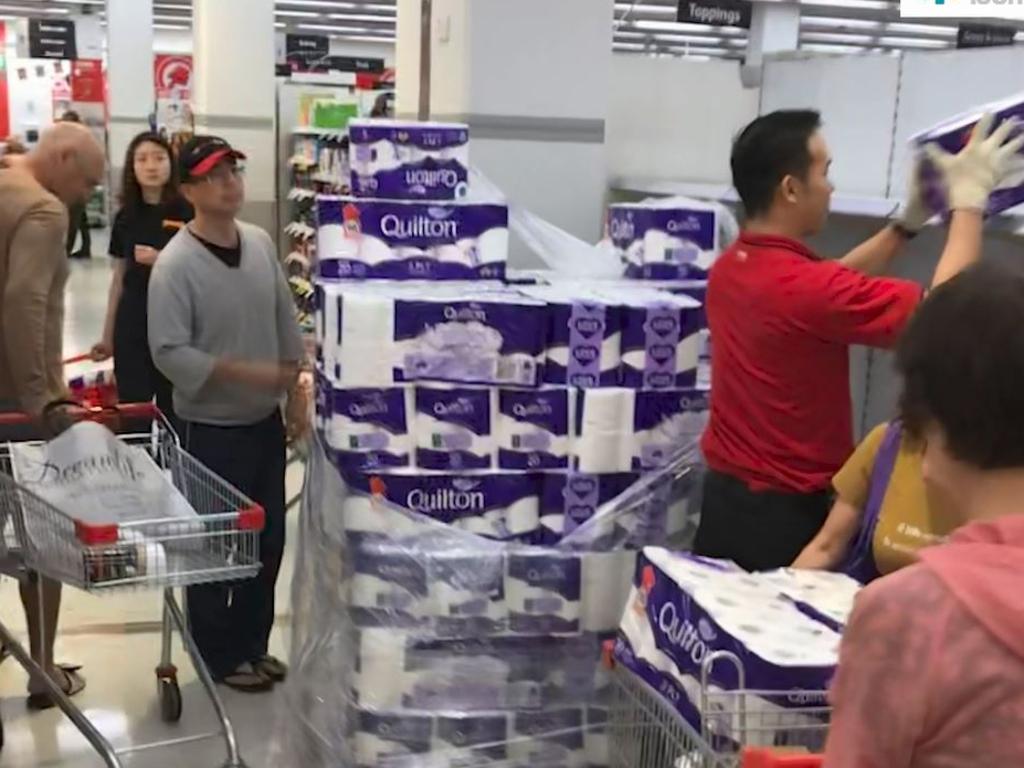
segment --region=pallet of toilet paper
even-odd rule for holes
[[[303,766],[476,766],[582,768],[608,765],[606,724],[612,688],[608,670],[599,663],[602,645],[614,637],[631,584],[640,547],[666,538],[666,521],[650,511],[672,502],[678,483],[696,464],[696,445],[682,446],[669,465],[648,473],[588,477],[574,473],[420,472],[401,470],[353,473],[337,471],[336,458],[318,441],[310,458],[300,531],[301,562],[297,564],[291,711],[281,738]],[[498,534],[525,521],[528,528],[549,502],[563,514],[578,504],[587,510],[575,527],[548,546],[534,545],[530,537],[504,539]]]
[[[511,286],[481,283],[409,282],[319,282],[318,287],[317,345],[319,366],[334,384],[345,387],[384,387],[403,383],[425,381],[535,388],[546,384],[585,387],[620,386],[632,388],[661,389],[693,386],[697,380],[702,316],[701,303],[687,296],[649,288],[587,285]]]
[[[860,585],[845,575],[785,569],[764,573],[748,573],[729,563],[647,546],[638,559],[633,586],[620,625],[614,653],[615,660],[643,680],[716,748],[726,750],[740,746],[803,746],[816,750],[821,748],[828,718],[826,691],[836,668],[841,633]],[[731,654],[732,661],[711,656],[721,652]]]

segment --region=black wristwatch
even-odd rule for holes
[[[915,238],[920,233],[917,231],[913,231],[909,229],[900,221],[892,221],[889,226],[904,239],[909,241]]]

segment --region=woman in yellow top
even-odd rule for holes
[[[955,516],[941,510],[941,505],[927,493],[921,472],[922,448],[904,434],[898,422],[877,426],[861,443],[833,479],[836,499],[822,529],[793,562],[795,568],[842,570],[864,582],[892,572],[916,561],[918,550],[944,540],[955,526]]]

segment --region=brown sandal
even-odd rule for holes
[[[82,692],[86,686],[86,681],[71,665],[63,666],[57,665],[56,669],[61,677],[60,686],[66,696],[72,697]],[[27,708],[31,711],[42,711],[50,709],[56,706],[56,702],[53,696],[48,692],[30,694],[27,698]]]

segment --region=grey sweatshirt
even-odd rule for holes
[[[253,424],[267,418],[279,404],[279,397],[236,384],[209,382],[217,358],[253,361],[300,361],[304,351],[291,294],[270,235],[256,226],[239,222],[242,258],[237,269],[225,265],[184,227],[162,251],[151,275],[148,296],[148,336],[154,362],[173,385],[175,410],[183,420],[228,427]]]

